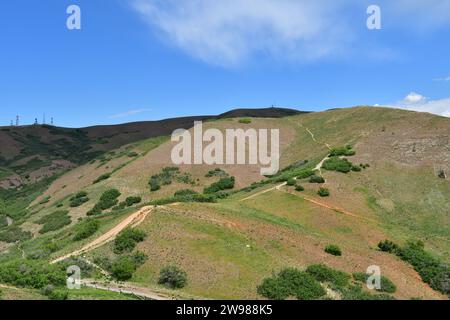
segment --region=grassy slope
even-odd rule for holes
[[[242,194],[218,204],[183,204],[174,212],[159,211],[152,214],[141,227],[150,235],[139,247],[151,257],[139,270],[132,281],[155,287],[158,270],[168,263],[177,263],[187,271],[191,281],[185,292],[197,296],[223,298],[256,298],[255,286],[273,271],[287,265],[304,266],[311,263],[323,262],[349,272],[362,271],[372,264],[378,264],[399,288],[397,296],[403,298],[422,296],[429,298],[441,297],[424,285],[412,269],[395,258],[375,251],[377,241],[388,238],[401,242],[413,237],[425,240],[427,247],[448,261],[449,257],[449,220],[450,182],[436,178],[435,168],[448,165],[449,154],[448,139],[450,135],[448,119],[434,116],[380,108],[355,108],[312,114],[308,114],[275,120],[263,119],[254,120],[251,127],[282,127],[282,165],[286,166],[299,160],[320,161],[327,153],[326,143],[334,147],[352,143],[358,154],[350,159],[356,163],[370,163],[372,167],[360,173],[342,174],[323,171],[332,196],[324,200],[327,204],[347,210],[362,218],[349,217],[310,203],[295,195],[274,191],[246,202],[238,202]],[[147,184],[149,177],[169,164],[171,144],[166,143],[134,161],[116,172],[112,178],[96,185],[90,185],[98,175],[120,165],[123,160],[112,159],[106,166],[98,168],[98,164],[89,164],[74,170],[54,182],[47,193],[52,195],[52,202],[34,208],[41,211],[35,217],[49,213],[56,202],[85,187],[92,196],[92,201],[70,212],[74,218],[83,216],[106,187],[117,187],[126,195],[140,194],[146,200],[161,198],[187,186],[175,183],[156,193],[149,193]],[[225,169],[237,177],[239,187],[260,180],[257,167],[253,168],[235,166]],[[211,167],[182,167],[200,181],[198,191],[215,179],[205,179],[204,175]],[[344,248],[344,257],[336,258],[323,253],[323,247],[331,242]],[[241,126],[234,119],[208,122],[208,126],[220,127]],[[307,188],[305,194],[314,198],[317,185],[304,184]],[[96,250],[98,254],[111,255],[111,245]],[[313,132],[317,141],[313,141],[306,128]]]

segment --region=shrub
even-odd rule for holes
[[[136,252],[130,256],[132,260],[136,267],[136,268],[142,265],[147,261],[148,257],[145,253],[138,251]]]
[[[71,198],[70,199],[70,204],[69,204],[72,208],[76,208],[89,201],[88,195],[86,191],[81,191]]]
[[[239,123],[244,124],[250,124],[252,123],[252,119],[250,118],[243,118],[239,120]]]
[[[228,177],[224,178],[221,178],[218,182],[214,183],[210,186],[205,188],[203,193],[206,194],[211,194],[224,190],[233,189],[235,184],[235,178],[233,177]]]
[[[223,170],[219,168],[215,168],[217,169],[211,170],[204,176],[207,177],[225,177],[229,175]]]
[[[299,185],[298,184],[295,188],[295,190],[301,192],[305,190],[305,188],[303,186]]]
[[[450,270],[449,266],[430,254],[424,250],[424,243],[420,241],[408,241],[406,245],[396,251],[397,255],[403,260],[411,264],[421,277],[424,282],[429,284],[434,289],[449,296],[450,294]]]
[[[289,180],[288,178],[287,185],[290,186],[295,186],[296,184],[296,180],[294,178],[290,178]]]
[[[68,290],[66,289],[53,289],[55,290],[51,290],[47,295],[50,300],[57,300],[61,301],[68,300],[69,294]]]
[[[103,174],[96,179],[94,180],[93,184],[96,184],[102,181],[109,179],[111,177],[112,173],[107,173]]]
[[[153,175],[150,179],[149,183],[151,190],[151,191],[155,191],[159,190],[162,186],[171,184],[174,177],[176,177],[179,173],[179,168],[175,167],[164,167],[161,172],[156,175]]]
[[[333,148],[330,153],[329,156],[331,157],[348,156],[352,156],[356,154],[356,153],[352,148],[352,146],[348,145],[344,147]]]
[[[102,195],[99,200],[99,202],[86,214],[89,216],[101,214],[103,210],[106,210],[116,205],[117,205],[118,201],[117,198],[122,194],[116,189],[107,189]]]
[[[40,233],[42,234],[58,230],[62,228],[67,225],[71,225],[71,219],[68,215],[68,211],[66,210],[60,210],[46,216],[37,221],[37,223],[43,225],[43,226],[39,232]]]
[[[0,228],[2,228],[8,226],[8,223],[7,216],[3,214],[0,214]]]
[[[395,298],[389,295],[385,294],[379,294],[373,295],[368,292],[364,291],[360,285],[358,285],[354,284],[349,286],[342,291],[342,299],[345,300],[395,300]]]
[[[355,172],[360,172],[362,170],[360,166],[358,166],[352,165],[351,170]]]
[[[310,265],[306,270],[306,272],[314,277],[317,281],[322,282],[328,282],[332,283],[335,288],[341,288],[341,289],[349,284],[350,275],[346,273],[341,271],[335,270],[325,265],[321,264],[317,264],[315,265]]]
[[[89,201],[89,198],[87,197],[81,197],[79,198],[75,198],[70,200],[70,207],[78,207],[85,203]]]
[[[324,250],[327,253],[336,256],[340,256],[342,255],[342,251],[341,250],[338,246],[334,245],[327,245]]]
[[[126,155],[131,158],[139,156],[138,155],[138,153],[137,153],[133,151],[131,152],[130,152]]]
[[[329,171],[337,171],[343,173],[348,173],[352,170],[353,166],[353,164],[345,158],[343,159],[336,157],[331,157],[324,162],[322,168]]]
[[[442,179],[446,179],[446,176],[445,171],[441,169],[440,171],[439,169],[438,176],[438,177]]]
[[[384,240],[379,242],[378,247],[381,251],[385,252],[394,253],[397,251],[398,247],[395,243],[389,240]]]
[[[167,266],[160,270],[160,275],[157,283],[168,287],[173,289],[177,289],[185,287],[187,283],[187,276],[186,272],[180,269],[179,267],[175,266]]]
[[[120,281],[123,281],[131,279],[136,268],[135,264],[131,258],[127,256],[126,256],[118,258],[116,261],[115,260],[112,264],[111,269],[111,273],[114,278]]]
[[[320,188],[318,191],[318,195],[322,197],[327,197],[331,194],[330,193],[329,189],[325,188]]]
[[[381,288],[375,290],[382,292],[391,293],[395,293],[397,289],[395,285],[391,280],[384,276],[381,276],[380,280]],[[353,273],[353,278],[357,281],[364,283],[366,283],[370,275],[365,273]]]
[[[161,187],[159,181],[156,177],[152,177],[149,182],[150,188],[152,192],[158,191]]]
[[[46,196],[44,199],[39,202],[39,204],[45,204],[49,202],[51,198],[51,196]]]
[[[114,252],[118,254],[120,254],[126,251],[131,251],[136,247],[137,243],[142,241],[145,239],[146,235],[144,231],[133,229],[126,229],[120,233],[119,234],[116,238],[114,242]]]
[[[98,228],[99,230],[100,223],[98,220],[90,219],[83,221],[77,225],[75,233],[73,240],[75,241],[79,241],[88,238],[97,232]]]
[[[310,183],[316,183],[321,184],[325,183],[325,181],[323,177],[315,175],[312,175],[309,180]]]
[[[135,204],[139,204],[142,200],[142,198],[140,197],[127,197],[125,201],[126,205],[127,206],[129,207],[134,205]]]
[[[288,268],[282,270],[278,275],[264,280],[262,284],[257,288],[258,294],[259,294],[269,299],[283,300],[289,297],[295,297],[300,300],[309,300],[318,299],[327,294],[318,281],[308,273],[300,271],[294,268]]]
[[[16,260],[14,261],[5,263],[0,265],[0,283],[8,284],[20,287],[24,287],[37,289],[41,289],[49,285],[53,285],[57,287],[65,285],[66,279],[66,275],[64,270],[57,266],[48,264],[48,262],[44,261],[20,260]]]
[[[20,241],[24,241],[32,238],[32,233],[28,231],[23,231],[20,227],[16,226],[10,226],[4,231],[0,233],[0,241],[8,243],[14,243]]]

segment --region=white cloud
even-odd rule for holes
[[[437,81],[450,81],[450,77],[445,77],[447,78],[439,78],[435,80]]]
[[[404,109],[414,111],[422,112],[426,112],[443,116],[450,117],[450,98],[443,99],[437,100],[431,100],[420,94],[412,92],[406,96],[403,100],[388,106],[390,107]]]
[[[276,58],[306,60],[325,56],[339,49],[342,42],[347,40],[350,33],[346,33],[345,25],[335,23],[338,18],[338,12],[344,0],[339,0],[325,3],[321,1],[275,0],[223,0],[219,1],[197,0],[167,0],[163,1],[153,0],[133,0],[134,8],[153,26],[157,27],[169,41],[195,57],[210,63],[222,65],[233,65],[238,64],[254,53],[260,53],[272,55]]]
[[[226,66],[238,64],[255,55],[268,55],[280,60],[293,60],[302,61],[348,53],[364,42],[361,33],[365,27],[366,8],[372,2],[356,0],[183,0],[129,0],[132,6],[157,33],[166,41],[193,56],[206,62]],[[381,7],[383,20],[387,25],[415,30],[431,29],[450,24],[450,0],[379,0],[377,4]],[[386,49],[379,46],[377,52]],[[355,20],[355,14],[362,16]],[[365,49],[367,55],[371,50]]]
[[[134,110],[129,110],[124,112],[112,115],[111,115],[107,118],[122,118],[138,114],[151,111],[151,109],[132,109]]]
[[[421,102],[423,102],[427,100],[426,97],[420,94],[413,92],[409,93],[404,99],[404,103],[407,104],[415,104]]]

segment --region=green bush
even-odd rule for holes
[[[379,242],[378,247],[381,251],[385,252],[394,253],[397,251],[398,247],[395,243],[389,240],[384,240]]]
[[[67,289],[55,289],[53,290],[47,294],[47,295],[50,300],[57,300],[61,301],[68,300],[69,297],[69,293]]]
[[[14,243],[20,241],[24,241],[32,238],[32,233],[28,231],[24,231],[19,227],[14,225],[9,227],[4,231],[0,233],[0,241],[3,242],[10,243]]]
[[[314,277],[317,281],[322,282],[327,282],[332,283],[334,288],[341,288],[346,287],[349,283],[350,275],[346,273],[341,271],[335,270],[325,265],[321,264],[317,264],[315,265],[311,265],[307,267],[306,272]]]
[[[368,292],[364,291],[361,286],[356,284],[353,284],[349,286],[342,290],[342,299],[345,300],[359,300],[357,301],[364,300],[395,300],[395,298],[389,295],[385,294],[377,294],[373,295]]]
[[[72,208],[81,206],[83,204],[89,200],[86,198],[81,198],[79,199],[74,199],[70,201],[69,206],[72,207]]]
[[[118,200],[117,198],[122,194],[116,189],[107,189],[102,195],[99,200],[99,202],[86,214],[89,216],[101,214],[103,210],[105,210],[109,209],[118,204]]]
[[[48,264],[48,262],[44,261],[20,260],[16,260],[14,261],[5,263],[0,265],[0,283],[8,284],[19,287],[24,287],[28,288],[41,289],[49,285],[53,285],[57,287],[65,285],[66,279],[66,275],[64,270],[57,266]]]
[[[404,247],[398,248],[397,255],[403,260],[411,264],[421,277],[424,282],[429,284],[434,289],[450,297],[450,270],[449,266],[430,254],[424,250],[424,243],[420,241],[408,241]]]
[[[344,158],[343,159],[336,157],[331,157],[324,162],[322,168],[329,171],[335,171],[343,173],[349,173],[352,169],[353,165],[351,162]]]
[[[114,278],[120,281],[123,281],[131,279],[136,269],[136,265],[135,264],[131,258],[127,256],[126,256],[118,258],[116,261],[115,260],[112,264],[111,269],[111,273]]]
[[[221,178],[218,182],[211,184],[211,186],[205,188],[203,193],[206,194],[213,194],[220,191],[226,190],[233,189],[235,185],[235,178],[233,177],[227,177],[225,178]]]
[[[252,119],[250,118],[241,118],[243,119],[239,119],[239,123],[244,124],[250,124],[252,123]]]
[[[164,167],[161,172],[151,177],[149,183],[152,192],[159,190],[161,186],[170,185],[175,177],[179,175],[180,171],[179,168],[175,167]]]
[[[362,170],[360,166],[358,166],[352,165],[352,166],[351,170],[355,172],[360,172]]]
[[[217,169],[211,170],[204,176],[208,178],[211,177],[225,177],[229,175],[223,170],[219,168],[215,168]]]
[[[333,148],[330,153],[329,156],[331,157],[348,156],[352,156],[356,154],[356,153],[352,148],[352,146],[348,145],[344,147]]]
[[[309,180],[310,183],[316,183],[321,184],[325,183],[325,179],[323,177],[315,175],[312,175]]]
[[[292,268],[283,269],[278,275],[264,279],[262,284],[257,287],[257,293],[269,299],[278,300],[284,300],[290,297],[295,297],[300,300],[311,300],[318,299],[324,296],[326,292],[315,278],[308,273]]]
[[[391,293],[395,293],[397,289],[395,285],[391,280],[384,276],[381,276],[380,280],[381,288],[375,290],[382,292]],[[370,275],[365,273],[353,273],[353,278],[357,281],[364,283],[366,283]]]
[[[5,214],[0,214],[0,228],[2,228],[8,226],[8,222],[7,217]]]
[[[138,242],[142,242],[145,239],[146,235],[144,231],[133,229],[128,228],[121,232],[116,238],[114,242],[114,252],[118,254],[120,254],[126,251],[132,251],[136,246]]]
[[[103,174],[96,179],[94,180],[93,184],[96,184],[102,181],[109,179],[111,177],[112,173],[107,173]]]
[[[97,220],[91,219],[87,219],[78,224],[76,228],[75,234],[73,240],[75,241],[79,241],[88,238],[97,232],[98,228],[99,230],[100,222]]]
[[[46,216],[37,221],[37,223],[43,225],[43,226],[39,232],[39,233],[43,234],[46,233],[53,231],[59,230],[65,226],[70,225],[71,223],[71,219],[68,215],[69,212],[66,210],[60,210]]]
[[[305,190],[305,188],[303,186],[299,185],[298,184],[295,188],[295,190],[301,192]]]
[[[294,178],[290,178],[289,180],[288,178],[287,185],[290,186],[295,186],[296,184],[296,180]]]
[[[134,205],[135,204],[139,204],[142,200],[142,198],[140,197],[127,197],[125,201],[126,205],[127,206],[129,207]]]
[[[322,197],[326,197],[330,196],[330,192],[329,189],[325,188],[320,188],[317,193],[318,193],[318,195]]]
[[[51,196],[46,196],[44,199],[39,202],[39,204],[45,204],[49,202],[51,198]]]
[[[179,267],[175,266],[167,266],[160,270],[160,275],[157,283],[168,287],[173,289],[177,289],[185,287],[187,283],[187,276],[186,272],[180,269]]]
[[[161,186],[158,179],[155,177],[151,177],[150,182],[149,181],[150,188],[152,192],[158,191],[161,187]]]
[[[75,197],[71,199],[70,200],[70,207],[78,207],[89,201],[89,198],[87,196],[83,196],[81,197]]]
[[[327,253],[336,256],[340,256],[342,255],[342,251],[341,250],[338,246],[334,245],[327,245],[324,250]]]

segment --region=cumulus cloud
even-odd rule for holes
[[[390,105],[391,107],[421,112],[426,112],[443,116],[450,117],[450,98],[443,99],[437,100],[431,100],[420,94],[413,92],[408,94],[404,99],[394,104]]]
[[[111,119],[118,118],[122,118],[127,117],[138,114],[151,111],[151,109],[132,109],[134,110],[129,110],[124,112],[108,116],[110,117],[108,118],[113,118]]]
[[[206,0],[129,0],[132,6],[157,33],[166,41],[193,56],[207,62],[222,65],[235,65],[256,54],[268,55],[277,59],[306,61],[346,53],[355,48],[356,40],[365,41],[360,36],[365,27],[364,19],[367,7],[372,1],[350,0],[224,0],[217,1]],[[410,29],[430,28],[450,24],[450,0],[379,0],[378,4],[382,10],[382,16],[391,22],[390,26],[400,25]],[[355,11],[361,15],[361,19],[355,19]]]

